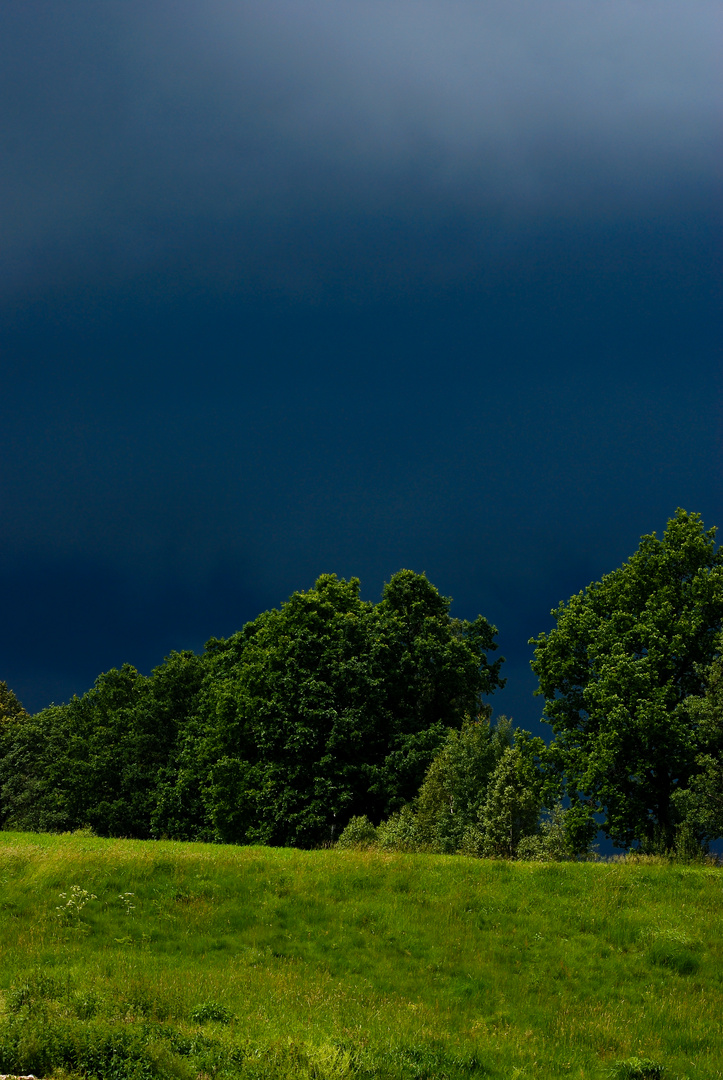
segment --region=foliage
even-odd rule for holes
[[[497,648],[494,639],[497,631],[481,615],[471,622],[452,619],[449,614],[451,599],[442,597],[424,575],[402,569],[384,587],[381,603],[377,607],[378,630],[383,649],[381,653],[384,695],[384,708],[392,734],[389,752],[372,778],[373,789],[381,794],[380,813],[384,815],[411,799],[417,792],[431,759],[450,728],[459,728],[466,717],[476,717],[480,711],[482,696],[491,694],[506,681],[499,676],[503,657],[490,664],[486,655]]]
[[[552,808],[547,819],[540,822],[537,833],[522,836],[518,843],[516,851],[516,857],[523,860],[540,861],[562,861],[572,858],[574,854],[565,829],[565,812],[563,806],[559,803]]]
[[[542,787],[543,778],[538,766],[539,755],[544,752],[544,744],[541,739],[533,739],[525,732],[516,732],[514,744],[505,749],[490,779],[484,804],[480,809],[479,816],[483,833],[483,853],[487,856],[513,858],[517,853],[518,846],[522,838],[536,834],[543,801]]]
[[[201,1024],[212,1022],[227,1024],[231,1022],[235,1017],[231,1010],[222,1004],[215,1002],[206,1002],[196,1006],[191,1010],[190,1017],[191,1021]]]
[[[99,676],[93,688],[80,698],[74,697],[67,705],[49,707],[33,717],[20,716],[8,727],[0,763],[0,788],[5,826],[47,830],[71,830],[88,824],[100,835],[148,837],[158,781],[176,745],[178,714],[186,711],[200,683],[202,667],[198,657],[188,653],[173,653],[150,679],[141,675],[129,664]]]
[[[340,848],[349,848],[362,849],[375,846],[377,838],[377,830],[365,815],[352,817],[338,839],[336,846]]]
[[[616,1062],[611,1074],[616,1080],[661,1080],[665,1071],[662,1065],[650,1059],[634,1057]]]
[[[4,762],[8,754],[12,749],[15,736],[17,729],[30,720],[29,716],[15,694],[4,681],[0,681],[0,763]],[[8,816],[6,808],[7,798],[3,790],[2,781],[2,773],[0,773],[0,821]]]
[[[499,661],[489,664],[485,651],[494,649],[495,629],[480,617],[473,624],[450,619],[449,604],[423,576],[402,570],[388,582],[378,606],[361,600],[358,580],[345,581],[324,574],[310,591],[295,593],[280,609],[265,613],[227,641],[210,641],[206,653],[207,671],[194,715],[180,735],[177,774],[161,791],[153,825],[156,834],[236,842],[313,846],[331,842],[346,822],[358,815],[377,821],[415,796],[425,771],[450,726],[460,726],[466,713],[479,711],[481,695],[502,684]],[[183,823],[186,806],[192,807],[190,831]]]
[[[220,1080],[400,1080],[579,1076],[605,1080],[616,1062],[636,1057],[662,1063],[668,1077],[699,1076],[716,1076],[723,1068],[718,1026],[723,1003],[723,942],[717,930],[723,870],[710,865],[681,866],[639,857],[636,863],[530,863],[335,849],[317,851],[99,839],[81,835],[22,835],[0,832],[0,1071],[80,1079],[216,1077]],[[71,882],[98,896],[82,910],[87,930],[80,936],[53,914],[63,882]],[[203,1005],[227,1009],[219,1018],[191,1019]],[[117,896],[132,891],[137,902],[130,920]]]
[[[3,725],[9,721],[26,718],[28,714],[12,690],[10,690],[4,681],[0,681],[0,730],[2,730]]]
[[[501,715],[493,727],[487,715],[474,720],[467,719],[460,730],[451,730],[429,766],[415,801],[415,824],[418,841],[429,849],[442,853],[450,853],[461,849],[469,829],[477,824],[486,797],[488,782],[506,748],[512,743],[512,723]]]
[[[719,656],[709,668],[705,692],[702,697],[690,697],[684,704],[691,722],[696,727],[699,752],[695,760],[698,771],[693,775],[687,788],[677,790],[672,798],[682,822],[677,831],[675,846],[680,855],[694,855],[701,847],[705,849],[710,841],[723,835],[723,663]]]
[[[0,1068],[12,1074],[46,1075],[61,1070],[68,1074],[105,1080],[153,1080],[157,1077],[169,1080],[192,1080],[192,1075],[183,1062],[174,1059],[164,1051],[163,1044],[149,1045],[143,1031],[124,1030],[116,1025],[95,1023],[91,1025],[60,1019],[48,1021],[47,1017],[21,1017],[7,1020],[0,1029]]]
[[[568,795],[605,815],[602,827],[618,846],[642,845],[648,849],[672,849],[680,816],[675,792],[686,790],[702,767],[697,760],[703,748],[695,721],[691,717],[690,698],[703,695],[706,668],[716,657],[723,613],[723,559],[714,542],[715,530],[705,531],[699,515],[678,510],[661,539],[644,535],[636,553],[625,564],[554,610],[557,627],[533,640],[535,651],[532,667],[539,679],[539,693],[546,697],[544,713],[555,734],[553,757],[566,780]]]
[[[381,850],[399,852],[411,852],[420,850],[422,846],[418,832],[416,817],[411,805],[407,804],[398,811],[394,812],[388,819],[380,823],[376,831],[377,844]]]
[[[363,819],[355,819],[353,832],[346,829],[339,846],[351,846],[353,836],[364,836],[364,846],[376,846],[385,851],[407,852],[420,851],[442,854],[461,853],[479,858],[484,852],[484,830],[480,823],[490,781],[505,752],[512,744],[513,730],[511,722],[502,715],[492,727],[488,715],[474,721],[466,720],[460,731],[451,730],[430,763],[417,798],[393,813],[375,829]],[[542,786],[542,775],[533,763],[531,775],[538,791]],[[517,732],[516,737],[521,744],[529,733]],[[533,745],[539,749],[539,740]]]
[[[390,578],[377,605],[361,600],[359,582],[324,574],[309,591],[294,593],[280,609],[264,612],[227,640],[210,639],[202,656],[173,652],[148,678],[129,665],[102,674],[88,693],[30,717],[5,683],[0,683],[0,827],[56,831],[86,830],[99,835],[309,847],[377,848],[387,852],[434,852],[551,861],[586,856],[597,829],[597,814],[615,844],[686,860],[703,859],[711,841],[723,834],[723,556],[698,516],[679,510],[660,539],[647,535],[627,563],[555,609],[556,628],[536,638],[533,664],[555,739],[549,748],[502,717],[493,726],[484,697],[503,685],[501,659],[491,662],[497,630],[480,616],[472,623],[451,618],[449,601],[422,575],[404,569]],[[120,895],[131,914],[130,892]]]
[[[372,605],[360,600],[358,580],[340,581],[333,575],[324,575],[309,592],[294,594],[281,610],[267,612],[227,642],[211,642],[211,664],[201,700],[202,733],[194,739],[183,760],[198,777],[206,814],[218,839],[239,842],[315,844],[331,840],[334,823],[370,809],[366,800],[371,763],[385,753],[377,718],[383,712],[379,671],[374,661],[383,644],[373,636]]]
[[[4,684],[0,684],[0,823],[7,827],[60,831],[89,826],[99,835],[189,839],[310,846],[332,842],[352,817],[366,815],[376,822],[413,798],[435,753],[449,731],[480,711],[482,696],[501,686],[500,661],[488,662],[496,631],[481,617],[470,623],[450,618],[449,603],[424,576],[404,569],[391,578],[378,605],[362,601],[358,583],[323,574],[310,591],[294,593],[281,609],[265,612],[227,640],[210,639],[203,656],[174,652],[148,678],[129,665],[100,675],[91,691],[30,718]]]
[[[562,861],[592,855],[592,842],[597,831],[595,820],[587,817],[581,823],[580,816],[580,804],[574,804],[566,809],[559,800],[551,808],[540,822],[538,831],[521,837],[516,850],[516,858],[537,861]]]

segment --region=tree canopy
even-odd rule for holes
[[[309,591],[294,593],[281,608],[265,612],[228,639],[210,639],[202,656],[175,652],[148,677],[128,665],[101,675],[88,693],[30,718],[8,698],[0,764],[0,811],[4,823],[27,828],[69,829],[88,824],[103,835],[152,836],[310,846],[331,841],[354,815],[366,814],[377,821],[414,797],[433,756],[450,730],[479,715],[483,697],[502,685],[499,660],[489,662],[487,654],[495,650],[496,629],[480,616],[471,623],[450,617],[450,604],[424,576],[405,569],[391,577],[378,604],[361,600],[359,582],[323,574]]]
[[[7,685],[4,681],[0,681],[0,730],[5,722],[27,717],[28,714],[15,694]]]
[[[544,716],[554,732],[552,754],[565,778],[568,794],[604,816],[602,828],[620,846],[638,845],[671,849],[682,818],[676,792],[686,790],[701,767],[697,759],[704,748],[701,727],[689,700],[704,695],[708,669],[720,650],[720,632],[723,619],[723,558],[715,543],[715,529],[705,530],[699,515],[679,509],[659,540],[654,534],[642,537],[638,550],[620,567],[552,611],[557,627],[531,641],[535,648],[532,666],[539,679],[539,693],[545,697]]]
[[[500,661],[488,662],[496,630],[480,617],[471,624],[450,618],[449,603],[424,576],[403,569],[388,582],[379,605],[361,600],[358,579],[340,580],[334,575],[322,575],[311,590],[296,593],[278,610],[268,611],[227,641],[212,640],[207,646],[208,669],[193,722],[182,735],[175,793],[167,789],[163,797],[169,805],[177,805],[179,788],[195,788],[202,834],[229,841],[309,845],[331,840],[352,816],[366,814],[376,821],[414,796],[434,753],[450,729],[481,709],[481,697],[501,685]],[[156,829],[173,832],[171,820],[157,814]]]
[[[531,640],[545,719],[553,729],[551,746],[493,715],[485,698],[503,686],[493,627],[481,616],[470,622],[451,617],[450,602],[421,574],[401,569],[385,586],[378,604],[362,600],[359,581],[324,573],[309,590],[294,593],[280,608],[264,612],[228,639],[211,638],[202,654],[173,653],[147,677],[128,664],[100,675],[88,693],[30,717],[4,683],[0,683],[0,826],[63,831],[89,825],[99,834],[313,847],[334,842],[345,829],[345,842],[378,842],[381,846],[510,857],[578,857],[588,852],[599,823],[617,846],[698,854],[723,832],[723,555],[698,515],[679,509],[660,539],[648,534],[627,562],[554,609],[555,627]]]

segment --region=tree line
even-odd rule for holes
[[[679,510],[660,538],[645,535],[631,559],[554,610],[555,627],[533,639],[533,661],[553,741],[548,744],[493,713],[486,699],[504,685],[495,639],[498,630],[481,616],[471,622],[452,618],[449,603],[424,576],[405,569],[390,578],[377,605],[361,599],[359,582],[323,574],[309,591],[295,593],[279,608],[264,613],[227,639],[210,639],[201,655],[175,651],[147,677],[129,665],[101,674],[88,693],[30,716],[5,684],[0,682],[0,826],[7,828],[62,832],[89,826],[99,835],[314,847],[334,842],[505,857],[573,857],[587,852],[600,826],[617,846],[695,854],[723,834],[723,680],[720,675],[723,616],[723,556],[698,515]]]

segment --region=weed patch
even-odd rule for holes
[[[645,1058],[632,1057],[626,1060],[616,1062],[611,1075],[616,1080],[662,1080],[664,1072],[663,1066],[658,1063]]]

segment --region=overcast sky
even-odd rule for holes
[[[358,577],[369,600],[400,566],[426,572],[463,617],[482,613],[497,625],[509,683],[496,705],[530,728],[539,716],[526,639],[551,625],[550,608],[629,557],[643,532],[661,532],[678,505],[701,513],[707,526],[723,523],[720,321],[721,7],[719,0],[324,0],[7,0],[0,8],[0,544],[0,674],[32,711],[89,688],[98,672],[128,661],[147,672],[169,652],[227,634],[325,572]]]

